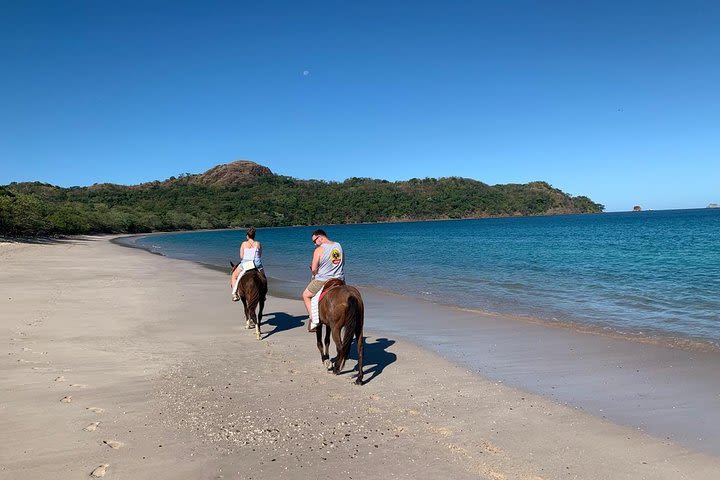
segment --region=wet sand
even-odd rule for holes
[[[463,365],[485,377],[526,390],[591,413],[697,450],[720,456],[720,350],[707,348],[707,344],[697,344],[695,348],[680,348],[669,345],[667,339],[644,337],[633,340],[610,333],[578,331],[565,325],[552,326],[548,323],[486,314],[422,302],[411,302],[401,297],[367,289],[369,326],[390,336],[409,340]],[[376,321],[384,316],[391,318],[388,322]],[[430,322],[418,322],[418,318],[434,320]]]
[[[0,369],[0,478],[82,478],[105,464],[105,478],[449,478],[716,479],[720,473],[720,458],[606,419],[491,379],[499,367],[520,377],[560,371],[567,359],[586,364],[590,376],[597,365],[612,365],[622,353],[568,337],[532,332],[525,337],[545,346],[540,356],[508,331],[521,328],[487,325],[485,336],[496,330],[492,343],[477,336],[477,349],[487,352],[481,364],[461,366],[408,341],[423,338],[423,325],[442,320],[442,314],[424,305],[416,311],[394,311],[392,301],[367,291],[366,386],[351,385],[353,359],[340,377],[327,374],[320,361],[313,337],[304,330],[305,314],[300,301],[269,297],[261,342],[242,324],[240,306],[229,301],[226,275],[195,265],[113,245],[107,239],[89,238],[45,244],[0,244],[0,338],[5,349]],[[457,343],[449,334],[440,349],[447,358],[457,354]],[[585,378],[568,376],[568,388]],[[648,357],[642,371],[652,370],[653,358]],[[598,379],[615,377],[602,372]],[[644,408],[658,408],[651,401]]]

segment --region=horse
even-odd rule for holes
[[[337,355],[331,372],[337,376],[344,366],[354,336],[357,340],[358,373],[354,384],[363,385],[363,340],[364,304],[360,292],[354,287],[346,284],[340,279],[331,279],[325,283],[319,304],[319,311],[320,323],[316,331],[317,345],[321,355],[321,361],[330,370],[331,364],[329,357],[330,333],[336,346]],[[326,332],[323,346],[322,340],[322,328],[325,324]],[[341,339],[341,332],[344,327],[344,331]]]
[[[261,323],[264,305],[267,293],[267,280],[265,274],[257,269],[253,269],[242,274],[237,291],[243,304],[246,321],[246,328],[251,329],[255,325],[255,332],[257,340],[261,340]],[[231,268],[231,275],[239,265],[230,262]],[[256,317],[256,308],[259,305],[258,313]]]

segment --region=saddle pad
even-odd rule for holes
[[[255,265],[253,260],[249,260],[247,261],[241,262],[241,268],[245,271],[255,269]]]
[[[311,315],[310,322],[312,327],[316,326],[320,323],[319,316],[319,304],[320,298],[323,294],[324,286],[318,291],[318,293],[312,297],[311,302]]]

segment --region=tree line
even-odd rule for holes
[[[139,233],[159,231],[229,228],[251,225],[258,227],[439,219],[471,218],[602,212],[605,207],[584,196],[571,196],[543,182],[491,186],[472,179],[453,177],[436,179],[430,178],[394,182],[365,178],[351,178],[341,182],[302,180],[276,175],[252,179],[249,183],[237,185],[205,185],[177,180],[130,186],[109,184],[64,188],[37,182],[15,183],[0,187],[0,236],[19,236],[112,233]]]

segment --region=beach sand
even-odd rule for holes
[[[313,335],[306,333],[304,309],[300,301],[271,297],[267,301],[261,342],[245,327],[239,304],[230,302],[226,275],[196,265],[110,244],[108,239],[91,237],[38,244],[0,243],[0,385],[0,478],[83,478],[104,464],[107,479],[414,478],[551,479],[719,479],[720,459],[609,421],[540,396],[483,377],[396,336],[376,334],[371,326],[380,320],[367,318],[365,386],[351,384],[354,354],[341,376],[328,375],[321,363]],[[526,357],[516,359],[513,369],[527,369],[539,360]],[[367,315],[384,310],[375,294]],[[380,321],[393,325],[392,311]]]

